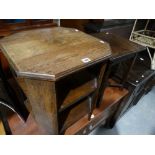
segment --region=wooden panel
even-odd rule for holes
[[[6,36],[8,36],[12,34],[20,31],[34,29],[40,28],[53,27],[58,25],[52,22],[54,21],[51,19],[38,20],[32,19],[25,19],[21,22],[13,23],[9,23],[4,19],[0,19],[0,39]],[[9,65],[7,61],[5,59],[3,55],[1,56],[2,53],[0,51],[0,57],[3,68],[4,66],[5,71],[8,71]]]
[[[27,96],[32,108],[32,113],[37,123],[49,134],[58,134],[57,113],[56,100],[55,87],[55,83],[47,81],[41,81],[29,79],[21,79],[19,78],[17,79],[24,92]]]
[[[146,49],[146,48],[140,45],[134,43],[125,38],[113,34],[108,32],[104,32],[100,33],[92,34],[94,36],[98,38],[108,42],[110,45],[112,52],[112,57],[113,59],[119,57],[124,56],[128,56],[126,55],[136,53],[138,52]]]
[[[71,89],[66,96],[60,108],[63,109],[64,109],[70,105],[71,104],[75,102],[81,98],[85,97],[94,92],[96,88],[95,85],[95,79],[90,81],[89,81],[78,87],[74,89]]]
[[[96,38],[74,29],[65,28],[59,27],[54,28],[47,28],[20,32],[4,38],[0,40],[0,46],[3,52],[11,65],[16,72],[17,75],[25,77],[31,77],[47,79],[51,80],[55,80],[63,76],[80,69],[88,66],[92,64],[97,62],[102,61],[108,57],[111,53],[109,45],[105,42],[100,42],[100,40]],[[88,57],[91,61],[85,63],[81,60]]]
[[[86,115],[76,123],[72,126],[66,130],[65,134],[70,135],[74,134],[83,135],[88,134],[92,131],[97,127],[103,125],[105,125],[107,119],[113,115],[119,106],[120,102],[118,102],[108,108],[101,112],[97,111],[93,111],[95,112],[93,113],[95,117],[95,118],[88,122],[87,117]],[[69,134],[68,132],[69,130]]]
[[[61,80],[56,83],[57,94],[58,98],[58,107],[59,111],[61,111],[65,109],[71,105],[76,103],[78,101],[88,96],[96,90],[97,86],[97,78],[95,74],[92,70],[90,72],[90,67],[89,69],[85,69],[79,72],[72,74]],[[95,67],[99,67],[101,66],[97,66]]]
[[[0,49],[0,60],[2,67],[6,74],[7,76],[9,73],[9,64],[3,53],[2,53]]]
[[[87,119],[88,119],[88,115],[90,110],[89,107],[89,99],[87,99],[83,101],[79,103],[78,103],[65,111],[63,111],[60,115],[59,113],[60,129],[62,133],[66,128],[67,128],[83,117],[85,115],[87,115]]]
[[[60,20],[61,26],[66,27],[80,29],[78,30],[84,31],[84,27],[89,21],[89,19],[62,19]]]
[[[57,24],[53,23],[53,20],[51,19],[38,20],[32,19],[23,19],[22,21],[18,22],[11,22],[11,21],[9,22],[4,19],[2,19],[4,20],[0,19],[0,37],[2,37],[7,36],[16,32],[17,32],[30,29],[34,29],[44,27],[50,27],[57,26]]]

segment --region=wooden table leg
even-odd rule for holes
[[[39,80],[25,79],[17,79],[21,87],[25,93],[27,97],[28,98],[32,108],[32,113],[36,121],[40,127],[44,129],[47,134],[58,134],[57,115],[56,99],[55,84],[54,82]]]
[[[98,95],[98,96],[95,103],[96,103],[96,105],[98,108],[101,103],[103,99],[104,95],[103,96],[104,92],[104,91],[107,85],[109,76],[111,71],[111,64],[108,63],[108,64],[104,70],[104,73],[102,77],[101,78],[101,82],[99,86]]]
[[[123,78],[121,84],[124,85],[125,83],[125,81],[126,83],[129,75],[129,74],[131,71],[134,65],[137,58],[138,54],[134,54],[136,55],[133,57],[131,62],[128,68],[124,73]]]

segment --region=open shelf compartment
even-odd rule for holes
[[[60,113],[69,108],[78,102],[79,102],[84,99],[93,94],[97,88],[98,84],[98,76],[96,72],[95,73],[91,70],[82,70],[84,71],[80,71],[80,73],[73,74],[70,76],[69,76],[62,80],[57,83],[57,93],[59,98],[58,99],[58,112]]]
[[[83,134],[87,134],[91,132],[92,130],[98,126],[115,112],[120,103],[120,102],[128,93],[128,91],[127,90],[122,88],[122,89],[115,87],[108,87],[105,89],[104,96],[102,103],[99,108],[95,108],[93,111],[93,117],[89,122],[87,115],[84,116],[79,120],[73,124],[73,125],[66,129],[65,133],[66,135]],[[114,82],[110,80],[112,83]]]

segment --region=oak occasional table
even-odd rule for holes
[[[30,104],[30,109],[37,123],[45,130],[47,134],[64,134],[66,130],[83,116],[88,116],[88,120],[91,121],[93,108],[95,107],[94,102],[97,98],[98,93],[103,77],[107,60],[111,54],[111,50],[109,44],[96,38],[75,29],[59,27],[53,28],[44,28],[19,32],[6,37],[0,40],[0,47],[8,62],[15,78],[27,97]]]

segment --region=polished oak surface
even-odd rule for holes
[[[7,59],[18,76],[23,77],[29,77],[33,78],[46,79],[54,81],[65,75],[67,75],[80,69],[103,60],[111,54],[111,50],[108,43],[101,41],[98,39],[75,29],[59,27],[53,28],[47,28],[25,31],[16,33],[4,38],[0,40],[0,47]]]
[[[115,35],[109,32],[102,32],[100,33],[92,34],[93,36],[103,40],[109,43],[112,51],[111,50],[112,54],[111,60],[112,59],[113,59],[121,57],[126,56],[126,57],[131,54],[134,54],[141,51],[146,49],[146,48],[142,46],[132,42],[127,39],[117,35]]]

